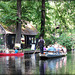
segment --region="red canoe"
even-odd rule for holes
[[[23,56],[25,54],[23,53],[7,53],[9,54],[4,53],[0,53],[0,56]]]

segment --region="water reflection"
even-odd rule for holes
[[[37,54],[25,54],[25,56],[21,57],[17,57],[13,56],[9,57],[10,56],[4,57],[0,57],[0,74],[3,74],[1,75],[5,74],[14,75],[12,74],[19,75],[30,75],[28,74],[33,75],[37,75],[35,74],[39,75],[52,74],[58,74],[62,72],[60,71],[64,72],[65,75],[67,68],[66,67],[67,63],[67,56],[59,58],[52,59],[42,60],[39,59],[39,55]],[[70,59],[68,59],[68,61],[72,60]],[[69,55],[68,57],[69,58]]]
[[[50,60],[48,60],[48,65],[51,70],[55,70],[54,69],[58,70],[59,68],[63,68],[61,67],[65,65],[66,67],[66,61],[67,63],[66,59],[67,61],[67,57],[61,57],[63,58],[58,58]]]
[[[40,75],[44,74],[43,75],[46,73],[47,69],[48,71],[48,73],[51,74],[56,74],[58,70],[62,68],[64,66],[66,66],[67,62],[67,56],[64,57],[58,58],[57,58],[45,60],[40,60],[39,63],[40,71]],[[49,69],[48,70],[48,68],[49,68]]]
[[[41,60],[39,62],[39,68],[40,66],[39,72],[40,70],[40,75],[45,75],[45,71],[47,67],[47,63],[45,61]]]
[[[18,74],[19,75],[20,74],[21,75],[22,73],[21,74],[22,68],[21,69],[22,65],[21,62],[22,64],[21,59],[22,61],[23,57],[19,57],[11,56],[13,57],[5,56],[7,57],[4,56],[2,57],[0,57],[0,74]]]
[[[38,56],[35,54],[29,55],[31,54],[27,55],[29,54],[25,55],[25,74],[34,74],[36,71],[37,70],[37,66],[35,65],[37,65],[37,61],[36,61]],[[37,74],[37,73],[36,72],[36,74]]]

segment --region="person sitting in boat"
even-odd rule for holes
[[[58,55],[60,53],[64,53],[64,47],[62,45],[58,45],[58,47],[56,51],[57,53],[58,51]]]
[[[56,52],[59,54],[61,52],[62,48],[59,44],[57,48],[56,47]]]
[[[46,50],[48,50],[52,45],[51,44],[47,46]]]
[[[50,48],[49,46],[48,51],[53,52],[57,51],[56,50],[54,47],[54,45],[51,46],[50,44]]]
[[[55,41],[54,47],[56,50],[57,52],[59,44],[56,42]]]
[[[60,45],[60,53],[64,53],[63,47],[64,46]]]
[[[2,49],[1,51],[0,49],[0,53],[3,53]]]
[[[6,54],[10,53],[9,52],[8,47],[5,51]]]
[[[44,49],[45,52],[46,50],[46,46],[45,45],[43,49]]]
[[[15,46],[15,51],[14,49],[15,52],[13,53],[18,53],[18,50]]]
[[[67,49],[64,45],[62,48],[65,54],[66,52],[67,54]]]
[[[1,54],[1,49],[0,52]]]

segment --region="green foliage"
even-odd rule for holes
[[[17,19],[17,14],[16,16],[17,12],[16,10],[11,8],[10,2],[0,2],[0,10],[1,8],[0,13],[1,13],[0,16],[0,22],[1,22],[7,25],[11,25],[16,23]],[[9,6],[8,7],[8,5],[9,5]]]
[[[71,40],[67,37],[63,38],[64,35],[61,35],[61,34],[65,32],[68,33],[66,34],[71,33],[72,30],[75,29],[75,18],[74,20],[75,16],[75,1],[64,1],[58,0],[60,1],[46,1],[45,4],[45,34],[46,32],[45,37],[46,42],[48,42],[47,45],[52,44],[55,42],[52,40],[56,39],[55,40],[57,39],[55,38],[51,35],[59,33],[61,36],[60,35],[59,41],[60,39],[60,44],[64,45],[63,44],[64,42],[68,42],[64,44],[68,47],[66,48],[71,48],[71,44],[70,42]],[[36,37],[38,38],[40,33],[41,23],[41,8],[42,10],[41,6],[42,4],[40,0],[27,0],[29,1],[22,0],[21,9],[22,9],[21,12],[21,19],[23,20],[32,21],[35,26],[39,32],[39,33]],[[17,0],[3,0],[1,1],[0,2],[0,22],[4,23],[6,25],[16,25],[17,19],[18,18],[16,14],[17,14]],[[59,29],[56,29],[56,28],[59,24]],[[61,40],[63,39],[64,41]],[[73,38],[75,38],[74,36]]]
[[[56,39],[54,36],[49,37],[51,38],[45,38],[45,45],[48,46],[50,44],[54,44],[54,43]]]
[[[71,30],[71,27],[69,26],[73,25],[74,27],[75,22],[75,18],[74,20],[75,15],[74,11],[75,1],[63,1],[61,2],[60,0],[58,1],[46,1],[45,4],[45,14],[46,12],[45,18],[45,22],[46,28],[45,26],[46,31],[47,31],[49,30],[47,28],[49,27],[51,31],[48,33],[48,32],[47,33],[49,34],[50,32],[52,35],[52,32],[56,32],[53,30],[55,30],[55,26],[56,28],[59,24],[60,25],[60,29],[56,31],[58,31],[59,32],[61,31],[62,32],[66,31]],[[34,0],[26,1],[22,0],[21,8],[22,10],[21,19],[29,21],[32,21],[33,23],[33,24],[37,25],[37,28],[39,32],[40,32],[39,28],[40,30],[41,20],[41,1],[37,0],[38,1]],[[4,0],[0,1],[0,9],[3,9],[1,10],[0,11],[1,15],[0,16],[0,21],[3,23],[8,24],[6,25],[12,24],[16,24],[17,18],[16,13],[17,15],[17,1],[15,0],[5,0],[3,1]]]
[[[74,20],[75,15],[74,10],[75,10],[74,5],[75,7],[75,1],[70,1],[72,2],[68,1],[62,1],[58,0],[60,1],[49,1],[49,6],[46,7],[48,7],[46,13],[47,11],[46,16],[50,18],[47,18],[46,23],[46,34],[60,33],[60,34],[64,32],[68,32],[72,30],[73,28],[74,30],[74,26],[75,22],[74,23],[75,18]],[[56,28],[59,24],[59,29],[56,29]],[[48,9],[49,8],[51,9]]]
[[[57,40],[57,41],[60,45],[67,46],[65,47],[69,50],[71,50],[73,42],[72,44],[72,41],[71,36],[69,36],[65,33],[61,35]]]

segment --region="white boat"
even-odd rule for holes
[[[65,56],[67,53],[58,53],[60,54],[56,53],[45,52],[44,54],[39,53],[39,57],[42,58],[53,58]]]

